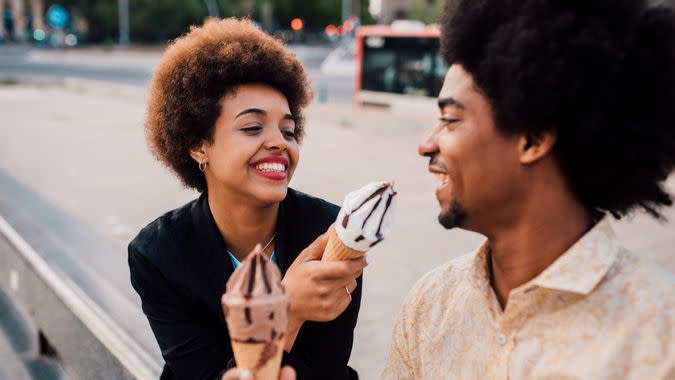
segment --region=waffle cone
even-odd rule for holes
[[[262,343],[248,343],[231,340],[235,360],[237,367],[249,369],[253,372],[255,380],[277,380],[279,375],[282,355],[284,348],[284,339],[278,339],[273,341]]]
[[[334,227],[329,228],[329,236],[325,251],[322,257],[322,261],[334,261],[358,259],[364,256],[364,252],[352,249],[344,244],[337,235]]]

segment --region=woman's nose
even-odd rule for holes
[[[278,150],[283,151],[287,150],[288,146],[288,142],[284,137],[282,130],[276,130],[275,132],[271,132],[265,143],[265,147],[270,150]]]

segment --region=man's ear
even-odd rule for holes
[[[522,135],[519,139],[518,147],[519,151],[519,157],[520,163],[526,165],[535,163],[546,156],[551,153],[557,139],[557,133],[553,130],[548,130],[535,134],[528,134]]]
[[[206,146],[206,142],[202,141],[200,144],[196,145],[190,149],[190,155],[198,164],[207,163],[208,161]]]

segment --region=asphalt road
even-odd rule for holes
[[[61,51],[54,49],[37,49],[22,45],[0,45],[0,80],[28,77],[32,79],[49,80],[59,80],[65,78],[73,78],[147,87],[150,81],[154,66],[161,56],[161,48],[134,50],[128,53],[120,51],[108,51],[101,49],[88,49],[68,51]],[[353,78],[322,73],[319,68],[326,56],[333,50],[333,46],[316,46],[294,45],[290,47],[299,57],[306,69],[315,94],[327,94],[325,101],[336,104],[348,104],[352,102],[354,83]]]

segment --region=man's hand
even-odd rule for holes
[[[289,295],[289,319],[287,335],[286,350],[290,350],[301,326],[304,321],[331,321],[338,317],[347,307],[351,301],[351,294],[357,286],[356,278],[360,276],[367,263],[364,258],[352,260],[329,262],[320,261],[328,239],[328,234],[322,234],[311,245],[301,252],[287,271],[282,282]]]
[[[254,380],[254,377],[251,371],[247,369],[242,369],[234,368],[227,371],[223,376],[221,380]],[[295,370],[287,366],[280,369],[279,380],[296,380],[296,375]]]

